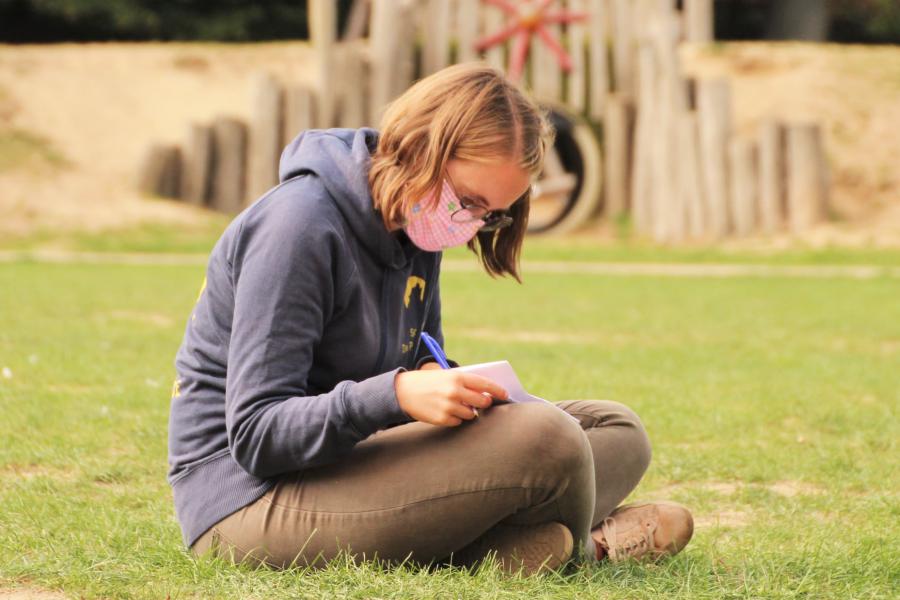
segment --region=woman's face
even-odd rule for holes
[[[454,188],[460,198],[481,205],[489,211],[508,209],[513,203],[527,192],[531,184],[531,174],[519,167],[514,160],[502,159],[492,162],[480,162],[452,158],[447,164],[447,169]]]

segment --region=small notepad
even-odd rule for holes
[[[454,370],[477,374],[494,381],[507,391],[511,402],[544,402],[562,411],[562,409],[555,404],[542,398],[532,395],[525,390],[513,368],[507,360],[456,367]],[[563,411],[568,416],[581,425],[577,417]]]

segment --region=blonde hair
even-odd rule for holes
[[[554,142],[556,133],[549,119],[549,113],[524,93],[499,70],[481,62],[470,62],[452,65],[418,81],[388,105],[379,125],[380,134],[368,176],[375,208],[380,211],[386,227],[390,229],[401,225],[413,202],[441,184],[447,162],[452,159],[492,162],[499,159],[512,160],[534,177],[540,174],[545,154]],[[530,191],[510,207],[513,225],[491,232],[480,232],[467,245],[480,259],[490,276],[510,274],[519,282],[518,265],[522,242],[526,233]]]

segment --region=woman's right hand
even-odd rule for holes
[[[491,406],[494,397],[500,400],[509,400],[507,391],[490,379],[476,374],[444,369],[429,369],[425,370],[406,371],[398,373],[394,383],[399,405],[409,416],[419,421],[441,426],[459,426],[463,421],[476,418],[472,408],[486,408]]]

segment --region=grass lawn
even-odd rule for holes
[[[577,237],[531,236],[525,245],[523,255],[525,259],[619,262],[671,262],[806,265],[851,265],[900,266],[900,249],[872,246],[854,248],[835,246],[814,247],[797,242],[787,249],[770,249],[764,245],[758,248],[749,247],[723,248],[719,245],[699,244],[669,248],[646,242],[627,234],[620,238],[600,241],[585,233]],[[25,253],[43,249],[84,252],[193,253],[207,254],[233,217],[211,212],[206,223],[193,227],[159,224],[149,224],[99,232],[76,232],[40,231],[22,236],[0,235],[0,251]],[[467,259],[472,255],[464,247],[445,252],[448,259]]]
[[[0,268],[0,589],[44,589],[87,598],[346,598],[895,598],[900,590],[900,480],[898,469],[900,429],[900,279],[681,278],[527,274],[524,286],[474,273],[446,272],[442,284],[448,355],[463,363],[509,358],[531,392],[549,399],[612,398],[629,404],[642,416],[654,445],[654,461],[634,498],[671,498],[692,507],[699,527],[685,552],[661,565],[609,565],[556,577],[510,579],[489,568],[472,575],[456,570],[427,573],[403,567],[395,572],[345,561],[320,572],[257,572],[212,561],[196,562],[183,550],[165,477],[167,421],[174,355],[202,279],[203,266],[56,265],[15,261]],[[572,258],[545,246],[543,258]]]

